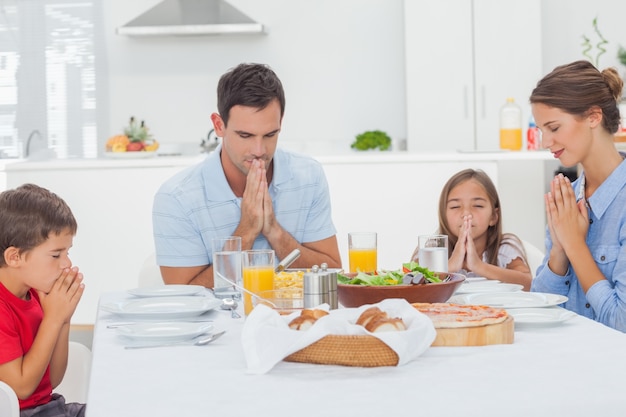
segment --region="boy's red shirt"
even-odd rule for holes
[[[25,355],[31,348],[43,317],[43,312],[38,295],[34,289],[29,290],[30,300],[24,300],[17,297],[9,291],[0,282],[0,347],[0,364],[6,363]],[[51,400],[52,389],[48,366],[38,386],[32,395],[26,399],[19,401],[21,409],[29,408],[44,404]]]

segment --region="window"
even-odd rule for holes
[[[58,158],[83,157],[92,158],[97,157],[97,127],[98,123],[96,85],[102,81],[103,71],[96,71],[98,59],[103,61],[104,45],[100,34],[102,17],[99,0],[0,0],[0,154],[4,157],[20,157],[47,148],[53,149]]]

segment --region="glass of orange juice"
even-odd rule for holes
[[[270,249],[258,249],[254,250],[246,250],[242,252],[242,266],[243,284],[244,288],[255,294],[259,294],[263,291],[272,290],[274,281],[275,255],[274,251]],[[248,293],[244,293],[244,311],[247,316],[253,310],[252,296]]]
[[[349,256],[349,266],[350,272],[372,272],[377,270],[377,233],[373,232],[351,232],[348,234]]]

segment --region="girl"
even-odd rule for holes
[[[626,162],[614,145],[614,135],[618,130],[620,115],[618,109],[623,83],[616,70],[611,68],[600,71],[588,61],[577,61],[556,68],[539,82],[530,97],[532,111],[542,135],[542,146],[550,150],[563,166],[582,165],[582,174],[572,185],[565,176],[557,175],[551,183],[551,188],[545,199],[548,228],[546,240],[548,255],[532,284],[533,291],[561,294],[569,297],[564,307],[626,333],[626,209]]]
[[[503,235],[499,196],[493,183],[487,174],[479,170],[466,169],[452,176],[445,185],[440,196],[439,205],[439,233],[448,235],[449,245],[448,271],[459,272],[522,285],[525,290],[529,290],[532,278],[522,243],[517,236],[509,233]],[[411,257],[415,260],[418,256],[418,248]]]

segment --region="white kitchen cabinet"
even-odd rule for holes
[[[405,0],[405,50],[407,97],[407,142],[409,151],[440,150],[494,150],[499,148],[499,110],[508,97],[513,97],[522,108],[523,126],[526,126],[531,113],[527,98],[542,75],[541,58],[541,13],[540,0],[443,0],[426,2]]]

